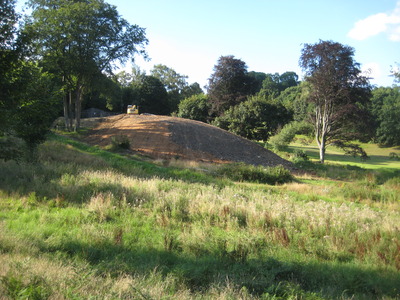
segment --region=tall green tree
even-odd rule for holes
[[[395,146],[400,145],[400,87],[394,87],[391,88],[387,87],[381,87],[373,90],[371,102],[372,104],[372,112],[376,121],[376,139],[381,145],[388,146]]]
[[[315,44],[305,44],[300,57],[300,65],[305,72],[307,80],[311,86],[311,90],[308,98],[314,108],[312,119],[320,154],[320,162],[324,163],[326,147],[330,144],[334,143],[343,147],[348,146],[354,146],[348,149],[355,149],[355,145],[346,143],[360,135],[367,113],[366,104],[369,100],[371,88],[367,77],[363,76],[360,69],[360,65],[354,61],[354,49],[336,42],[328,41],[320,41]],[[356,150],[362,151],[362,149],[358,148]]]
[[[0,0],[0,115],[2,116],[0,119],[0,136],[6,131],[9,125],[10,118],[4,118],[9,114],[9,110],[14,107],[17,100],[12,93],[12,92],[16,87],[12,79],[15,78],[15,69],[18,68],[19,52],[16,41],[17,27],[15,26],[18,20],[18,15],[15,10],[15,0]]]
[[[168,103],[168,95],[166,90],[164,86],[161,81],[157,78],[153,76],[145,76],[142,83],[139,88],[139,99],[137,104],[141,113],[148,113],[155,114],[164,115],[168,114],[169,110]]]
[[[136,25],[131,25],[119,15],[115,7],[101,0],[29,0],[28,4],[32,10],[32,15],[25,25],[25,30],[32,38],[34,52],[43,62],[47,68],[59,76],[63,83],[64,95],[64,114],[67,128],[76,129],[80,127],[80,120],[82,97],[84,90],[90,86],[94,77],[101,72],[111,72],[115,62],[125,63],[128,59],[139,53],[145,55],[144,47],[147,43],[144,29]]]
[[[282,74],[277,73],[273,74],[266,74],[266,76],[262,83],[262,86],[260,92],[263,96],[273,99],[279,96],[281,92],[282,92],[288,88],[299,85],[298,76],[295,72],[286,72]]]
[[[187,80],[188,76],[179,74],[173,69],[162,64],[156,64],[150,72],[151,75],[158,79],[163,83],[168,94],[169,109],[170,113],[176,111],[178,108],[179,102],[184,99],[184,91],[188,86]]]
[[[214,68],[214,72],[209,79],[207,91],[212,108],[212,112],[217,115],[222,115],[225,110],[246,100],[246,98],[251,92],[251,84],[252,80],[247,71],[247,66],[245,62],[231,55],[229,56],[221,56]]]
[[[168,94],[169,114],[177,111],[180,102],[184,99],[197,94],[203,93],[198,83],[194,83],[189,85],[187,81],[188,76],[179,74],[173,69],[161,64],[156,64],[150,72],[151,75],[159,79],[163,83]]]

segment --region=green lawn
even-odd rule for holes
[[[326,163],[331,163],[345,165],[351,165],[361,167],[367,169],[379,169],[383,168],[394,169],[400,169],[400,160],[390,159],[390,153],[396,153],[400,158],[400,147],[380,147],[376,144],[370,144],[362,143],[361,145],[369,157],[366,161],[361,161],[360,157],[353,157],[345,154],[343,150],[331,146],[327,148],[325,159]],[[305,145],[299,142],[300,140],[298,139],[289,146],[292,153],[295,150],[303,150],[312,160],[319,161],[319,150],[317,145],[314,140],[310,145]]]

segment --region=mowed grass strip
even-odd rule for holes
[[[358,157],[355,157],[345,154],[343,150],[333,146],[327,147],[325,160],[327,164],[331,163],[345,165],[351,165],[361,167],[367,169],[379,169],[383,168],[390,169],[400,169],[400,159],[391,158],[391,153],[393,153],[399,157],[400,157],[400,147],[381,147],[376,144],[360,143],[361,146],[366,152],[370,159],[363,161]],[[319,160],[319,151],[318,147],[314,141],[309,144],[302,143],[301,140],[310,139],[303,137],[299,137],[296,141],[290,144],[289,149],[292,153],[295,150],[303,150],[312,160],[317,161]]]

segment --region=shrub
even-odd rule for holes
[[[276,132],[278,127],[286,123],[290,120],[290,116],[287,110],[281,105],[268,100],[260,96],[253,96],[247,100],[225,111],[223,115],[216,118],[212,124],[246,138],[254,140],[268,140],[269,137]]]
[[[185,99],[179,103],[178,112],[177,116],[183,118],[191,119],[206,122],[208,121],[209,117],[210,104],[209,104],[207,95],[201,94],[197,94]]]
[[[291,122],[283,127],[281,131],[276,135],[270,138],[269,142],[275,150],[280,151],[282,151],[286,149],[288,145],[292,142],[295,137],[296,134],[305,133],[305,134],[309,134],[312,130],[312,129],[311,125],[305,122]]]
[[[0,159],[4,159],[5,161],[10,160],[20,161],[23,156],[24,152],[23,150],[25,146],[22,140],[14,137],[7,136],[5,137],[0,137]]]
[[[129,149],[130,147],[130,143],[129,138],[125,135],[116,135],[111,138],[111,143],[113,151],[114,150],[125,149]]]
[[[270,167],[257,166],[247,165],[243,163],[234,163],[232,164],[227,164],[223,166],[217,170],[217,174],[220,176],[226,177],[232,180],[239,181],[246,181],[262,183],[271,184],[281,184],[292,181],[293,178],[290,172],[282,166]]]
[[[293,154],[293,160],[295,163],[300,162],[309,161],[309,157],[308,156],[304,150],[298,150],[296,149]]]

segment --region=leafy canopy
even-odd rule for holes
[[[354,49],[336,42],[328,41],[320,41],[315,44],[305,44],[300,57],[300,65],[305,72],[307,81],[311,84],[311,88],[308,99],[314,105],[314,111],[311,117],[314,126],[317,142],[320,149],[320,161],[324,163],[325,150],[327,145],[334,143],[346,147],[345,142],[356,138],[365,130],[367,117],[367,111],[365,106],[370,97],[370,92],[371,88],[367,77],[363,76],[360,69],[360,65],[353,60]]]

